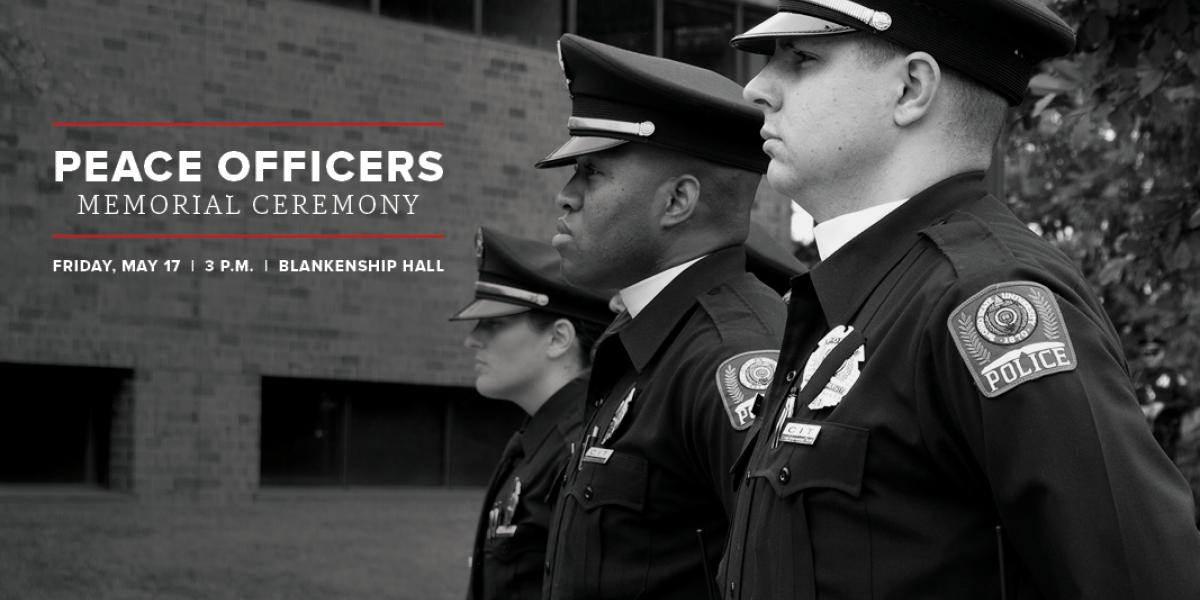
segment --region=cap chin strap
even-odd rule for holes
[[[790,12],[802,12],[801,4],[805,3],[822,7],[851,17],[878,31],[886,31],[892,24],[892,19],[888,13],[875,10],[851,0],[805,0],[801,2],[782,0],[780,4],[780,9]]]
[[[520,300],[538,305],[543,307],[549,305],[549,299],[547,295],[508,286],[484,282],[477,281],[475,285],[475,290]]]
[[[655,125],[652,121],[633,122],[596,118],[572,116],[568,119],[568,130],[575,130],[600,131],[612,133],[618,133],[643,137],[650,137],[655,131]]]

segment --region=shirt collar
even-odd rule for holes
[[[646,366],[679,323],[697,303],[700,295],[732,279],[745,275],[746,255],[742,244],[715,251],[697,262],[677,276],[643,308],[639,317],[629,322],[612,336],[618,338],[631,365],[639,372]],[[616,344],[606,342],[600,351]],[[598,354],[596,365],[602,363]]]
[[[582,418],[581,409],[586,397],[588,376],[582,375],[557,390],[538,410],[535,414],[528,418],[522,429],[521,444],[526,457],[532,456],[556,429],[560,430],[565,438],[574,420],[580,422]]]
[[[819,255],[823,261],[847,243],[906,202],[907,199],[897,201],[878,205],[832,218],[814,226],[813,231]]]
[[[920,239],[922,230],[948,218],[960,208],[989,197],[983,182],[983,171],[973,171],[948,178],[921,192],[845,244],[842,249],[816,265],[808,275],[793,279],[793,302],[801,291],[796,290],[797,281],[809,277],[827,321],[831,325],[847,324],[870,294],[891,270]]]
[[[667,269],[620,290],[619,295],[630,316],[635,318],[647,305],[681,273],[689,267],[706,256],[705,255]]]

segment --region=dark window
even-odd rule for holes
[[[59,484],[69,483],[108,486],[114,408],[132,371],[119,369],[0,363],[0,379],[5,385],[4,419],[0,419],[0,483]]]
[[[380,0],[380,13],[385,16],[426,24],[471,32],[475,31],[474,10],[474,0]]]
[[[361,10],[370,10],[371,6],[370,0],[309,0],[314,2],[347,8]]]
[[[551,49],[564,29],[565,12],[563,2],[545,1],[535,2],[527,0],[483,0],[482,11],[482,33],[491,37],[527,45]]]
[[[732,3],[712,0],[666,0],[664,4],[664,26],[663,53],[665,57],[716,71],[731,78],[736,77],[737,52],[729,44],[729,40],[735,35],[734,28],[736,6]]]
[[[261,480],[263,485],[420,486],[464,486],[485,484],[506,442],[522,421],[525,415],[511,403],[483,399],[470,388],[280,378],[272,377],[262,380]]]
[[[655,33],[654,0],[578,0],[576,24],[576,30],[579,35],[629,50],[650,54],[655,54]]]
[[[745,84],[756,75],[765,65],[768,57],[766,55],[737,51],[737,55],[741,61],[741,74],[739,78],[739,83]],[[756,26],[775,14],[775,10],[758,6],[743,4],[743,25],[742,32]]]

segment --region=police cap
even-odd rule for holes
[[[614,318],[608,307],[609,293],[597,293],[567,283],[560,273],[560,258],[556,250],[547,243],[516,237],[481,227],[476,234],[476,253],[478,269],[474,301],[455,314],[450,320],[469,320],[500,317],[536,310],[595,323],[602,326],[607,324]]]
[[[777,38],[869,32],[908,50],[928,52],[944,65],[952,68],[996,92],[1013,105],[1020,103],[1034,68],[1040,60],[1069,53],[1076,45],[1073,29],[1038,0],[780,0],[777,14],[731,40],[732,46],[746,51],[768,54],[773,52]]]
[[[741,86],[712,71],[671,60],[628,51],[571,34],[564,34],[558,44],[560,60],[572,101],[571,113],[567,125],[572,138],[537,164],[538,169],[572,164],[578,156],[609,149],[630,142],[644,143],[749,171],[764,173],[769,160],[762,150],[762,140],[758,132],[762,125],[762,112],[743,100]]]

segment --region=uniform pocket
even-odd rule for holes
[[[619,506],[638,513],[644,510],[647,488],[647,461],[642,457],[613,451],[605,463],[583,462],[583,468],[579,478],[571,493],[585,511],[591,511],[606,506]]]
[[[574,566],[575,572],[583,575],[578,596],[620,599],[637,597],[645,588],[650,556],[650,541],[644,515],[648,491],[648,464],[645,458],[613,450],[605,462],[584,462],[582,470],[568,493],[578,505],[578,519],[586,522],[586,535],[563,540],[559,543],[579,545],[572,554],[579,559]]]
[[[808,489],[825,488],[839,491],[856,498],[860,496],[869,439],[869,429],[825,421],[789,420],[782,430],[786,433],[791,428],[801,432],[789,442],[786,438],[781,441],[779,451],[773,452],[767,468],[755,474],[766,477],[779,497],[786,497]]]
[[[512,537],[495,538],[489,541],[484,552],[485,565],[484,570],[485,598],[504,598],[512,600],[535,600],[541,597],[543,570],[546,548],[546,531],[541,528],[522,525]]]
[[[871,565],[871,543],[867,510],[862,495],[870,430],[859,427],[830,422],[792,419],[782,429],[779,447],[767,452],[763,467],[752,474],[767,479],[775,495],[774,502],[768,502],[760,516],[772,522],[772,529],[764,534],[763,549],[772,554],[793,557],[787,569],[766,573],[766,577],[776,581],[783,597],[809,598],[818,596],[820,590],[841,589],[847,598],[866,598],[871,596],[871,578],[858,569],[846,569],[845,565]]]

